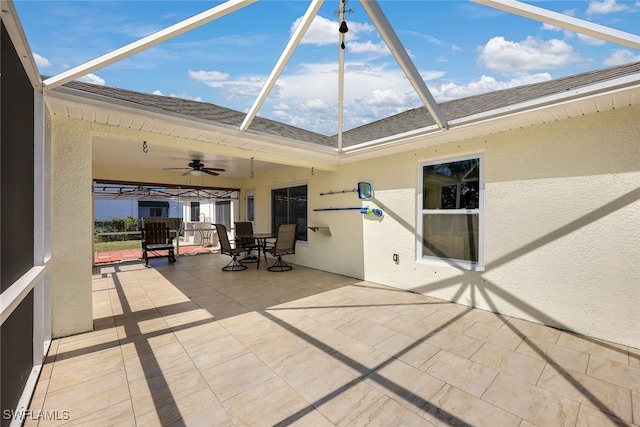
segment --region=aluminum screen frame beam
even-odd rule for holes
[[[52,89],[74,80],[94,71],[105,67],[184,33],[210,22],[244,7],[257,1],[258,0],[228,0],[227,2],[207,10],[157,32],[82,64],[57,75],[44,80],[43,84],[45,89]]]
[[[410,82],[439,127],[446,130],[448,127],[447,121],[442,112],[412,60],[378,4],[376,0],[360,0],[361,5],[371,20]]]
[[[299,44],[318,12],[324,1],[325,0],[313,0],[304,15],[300,22],[294,31],[281,55],[262,88],[260,92],[239,128],[241,131],[245,131],[250,125],[275,84],[277,80],[286,66],[291,56]]]
[[[596,38],[635,49],[640,49],[640,35],[629,33],[591,22],[514,0],[470,0],[476,3],[535,20],[558,27],[570,30]]]

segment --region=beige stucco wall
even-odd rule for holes
[[[255,191],[257,230],[267,231],[270,223],[270,188],[278,185],[305,182],[309,187],[309,225],[330,226],[331,237],[309,231],[309,243],[299,246],[293,262],[433,296],[640,348],[640,244],[640,142],[640,108],[633,107],[471,140],[417,150],[343,166],[337,172],[311,172],[307,169],[288,168],[244,182],[243,187]],[[484,271],[474,272],[417,260],[416,232],[419,164],[426,161],[455,158],[467,154],[483,154],[485,168]],[[357,181],[372,182],[375,198],[361,202],[354,193],[320,196],[319,193],[355,188]],[[379,207],[385,212],[382,219],[362,215],[355,211],[313,212],[315,208],[361,206]],[[400,263],[393,262],[393,254],[399,254]]]
[[[287,260],[297,264],[358,278],[364,277],[362,245],[362,216],[356,211],[326,211],[316,212],[312,209],[335,207],[357,207],[362,205],[355,192],[321,196],[319,194],[333,191],[352,190],[357,184],[353,175],[343,173],[312,170],[308,168],[288,167],[265,174],[257,174],[254,179],[247,179],[243,184],[244,190],[241,197],[241,217],[244,217],[246,189],[255,193],[255,232],[271,232],[271,189],[285,186],[308,185],[308,226],[316,226],[329,227],[331,235],[321,231],[314,232],[308,229],[308,242],[298,242],[295,255],[286,257]]]
[[[52,122],[52,289],[52,336],[55,338],[93,330],[91,277],[93,262],[93,225],[91,173],[91,129],[88,123],[77,121],[71,121],[53,117]]]
[[[363,228],[365,279],[539,322],[640,348],[640,244],[640,142],[640,108],[634,107],[495,135],[488,137],[385,157],[345,168],[344,175],[354,177],[377,171],[372,181],[375,191],[375,201],[386,213],[382,222],[366,221]],[[415,229],[416,225],[418,166],[419,162],[471,153],[483,153],[485,163],[485,233],[484,244],[485,272],[474,272],[416,261]],[[391,258],[393,253],[399,253],[400,263],[396,265]],[[335,243],[339,246],[346,239],[336,236]]]

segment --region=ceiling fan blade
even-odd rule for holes
[[[219,168],[209,168],[205,167],[201,160],[193,159],[188,165],[191,167],[187,168],[163,168],[163,170],[183,170],[187,171],[182,174],[182,176],[197,173],[205,173],[214,176],[219,176],[219,172],[225,172],[225,169]]]

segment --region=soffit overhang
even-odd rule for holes
[[[239,127],[148,107],[64,87],[45,92],[45,102],[52,115],[92,122],[111,126],[128,128],[209,143],[213,152],[223,147],[235,149],[247,158],[262,156],[265,160],[287,157],[291,159],[290,165],[313,164],[319,169],[332,170],[340,165],[401,152],[470,139],[622,108],[640,104],[640,75],[634,74],[551,95],[468,116],[450,120],[448,129],[443,129],[435,125],[346,147],[341,152],[336,148],[299,140],[248,130],[241,131]]]

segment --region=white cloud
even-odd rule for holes
[[[187,100],[191,100],[201,102],[204,100],[200,97],[194,97],[184,94],[173,94],[173,93],[168,95],[169,97],[173,97]],[[156,90],[151,93],[155,95],[165,96],[162,91],[158,90]]]
[[[195,71],[189,70],[188,74],[190,78],[217,90],[224,99],[229,100],[239,100],[251,98],[255,98],[266,80],[265,76],[256,76],[246,75],[237,77],[232,79],[228,73],[217,71],[203,71],[205,70]],[[272,93],[277,93],[277,87],[273,89]]]
[[[104,86],[107,82],[102,78],[94,74],[90,73],[77,79],[78,81],[99,85]]]
[[[621,49],[613,52],[606,58],[603,60],[603,64],[609,66],[613,66],[620,65],[633,62],[640,61],[640,55],[636,55],[629,50],[625,49]]]
[[[627,6],[619,3],[615,0],[607,0],[599,1],[596,0],[589,2],[589,5],[585,13],[589,15],[598,14],[607,14],[619,12],[626,10]]]
[[[203,101],[201,97],[195,97],[185,94],[175,94],[173,93],[168,96],[181,99],[196,101],[199,102],[202,102]]]
[[[320,46],[338,43],[339,35],[338,29],[341,22],[328,19],[317,15],[313,20],[306,32],[300,43],[303,44],[312,44]],[[345,44],[349,41],[357,40],[360,34],[372,33],[374,29],[370,24],[351,21],[346,22],[349,30],[345,35]],[[299,24],[302,18],[298,18],[291,26],[290,32],[293,33],[296,28]]]
[[[44,68],[48,67],[52,65],[49,60],[36,53],[33,53],[33,57],[35,62],[38,67]]]
[[[305,100],[299,104],[301,109],[306,112],[315,112],[325,110],[330,106],[324,100],[317,98]]]
[[[563,28],[546,23],[542,23],[541,29],[547,31],[559,32],[564,30]]]
[[[260,116],[327,135],[337,134],[338,98],[338,62],[318,62],[302,64],[282,74],[259,112]],[[375,65],[369,62],[347,61],[345,65],[343,112],[343,125],[346,130],[424,105],[400,68],[389,64]],[[444,80],[445,72],[438,70],[422,70],[421,74],[435,98],[440,102],[541,81],[548,80],[552,77],[548,73],[530,74],[521,73],[507,80],[502,81],[487,75],[464,84]],[[242,75],[228,77],[224,80],[198,80],[210,87],[218,94],[229,100],[239,101],[244,106],[231,108],[247,111],[247,106],[253,102],[267,76]],[[195,73],[194,76],[221,76],[226,74],[219,71],[212,74],[208,72]]]
[[[358,83],[362,82],[365,89],[359,89],[349,86],[345,86],[344,113],[344,131],[352,128],[403,112],[409,109],[423,106],[416,93],[400,73],[387,72],[387,80],[376,74],[384,70],[370,70],[367,76],[360,75]],[[284,100],[280,102],[269,111],[267,107],[263,108],[263,115],[285,123],[329,135],[337,133],[336,121],[337,117],[337,100],[332,102],[318,98],[310,98],[307,102],[300,93],[300,98],[292,98],[288,96],[288,90],[283,90]],[[428,87],[438,102],[442,102],[533,83],[550,80],[552,75],[546,73],[522,74],[516,77],[502,81],[486,75],[465,84],[461,84],[445,80],[427,81]],[[293,86],[291,77],[284,86],[288,88]],[[422,74],[443,77],[441,73],[427,73]],[[357,96],[349,93],[351,88],[355,89]]]
[[[577,36],[579,40],[586,44],[591,45],[597,46],[604,45],[605,41],[601,39],[579,33],[576,33]]]
[[[191,100],[199,102],[203,102],[203,100],[201,97],[197,96],[195,97],[184,94],[171,94],[170,96],[188,100]]]
[[[431,84],[430,88],[435,98],[440,102],[453,100],[490,92],[549,80],[553,77],[547,73],[537,73],[535,74],[522,74],[509,80],[499,81],[495,77],[484,75],[477,80],[461,85],[454,82],[448,82],[444,81],[438,84]]]
[[[265,79],[256,80],[255,78],[244,79],[243,77],[237,80],[228,82],[221,86],[223,97],[227,100],[232,100],[255,99],[259,94]],[[272,89],[271,94],[277,96],[279,89],[277,85]]]
[[[227,100],[238,100],[250,98],[257,96],[266,79],[264,76],[252,76],[248,75],[242,76],[232,79],[229,74],[219,71],[203,71],[205,70],[196,71],[188,70],[189,77],[219,91],[220,95]]]
[[[282,75],[260,112],[262,116],[272,118],[294,126],[298,126],[325,134],[336,134],[338,91],[338,62],[322,63],[318,62],[299,65],[294,70]],[[345,65],[344,106],[344,125],[345,129],[360,125],[373,120],[404,111],[407,105],[414,106],[419,105],[419,99],[400,69],[389,69],[383,65],[375,67],[369,63],[348,61]],[[442,72],[424,72],[424,76],[441,76]],[[230,79],[237,82],[247,80],[246,75]],[[252,95],[251,102],[255,99],[257,91]]]
[[[218,71],[212,70],[214,71],[203,71],[205,70],[195,71],[189,70],[188,73],[189,77],[195,80],[205,82],[206,85],[210,82],[219,82],[227,80],[229,78],[229,74]]]
[[[398,91],[393,88],[385,88],[383,89],[377,89],[357,100],[364,105],[373,106],[390,106],[395,107],[407,105],[410,97],[410,91]]]
[[[278,82],[280,99],[296,99],[300,101],[308,99],[323,99],[327,105],[335,105],[338,93],[338,64],[334,62],[328,63],[309,63],[299,66],[294,72],[283,74]],[[344,90],[345,100],[361,99],[376,90],[401,87],[405,90],[411,87],[403,73],[399,68],[391,69],[384,65],[375,65],[363,62],[347,61],[345,65],[344,76]]]
[[[541,29],[548,31],[559,32],[563,32],[565,38],[569,39],[575,36],[583,43],[589,45],[604,45],[605,41],[597,38],[565,29],[545,23],[543,23]]]
[[[444,76],[446,73],[445,71],[441,71],[431,70],[432,71],[421,72],[420,74],[424,81],[428,83],[429,81],[438,79]]]
[[[307,44],[324,45],[332,43],[336,43],[339,23],[316,15],[301,41],[302,44]],[[290,31],[291,35],[300,23],[303,17],[299,18],[291,25]]]
[[[520,42],[508,41],[500,36],[490,39],[485,46],[479,47],[479,63],[490,69],[504,73],[512,73],[544,69],[554,69],[585,61],[578,54],[574,52],[572,46],[562,40],[554,39],[546,41],[530,36]]]
[[[365,42],[350,42],[345,44],[349,52],[357,54],[364,54],[387,55],[391,54],[387,46],[384,42],[374,43],[369,40]]]

